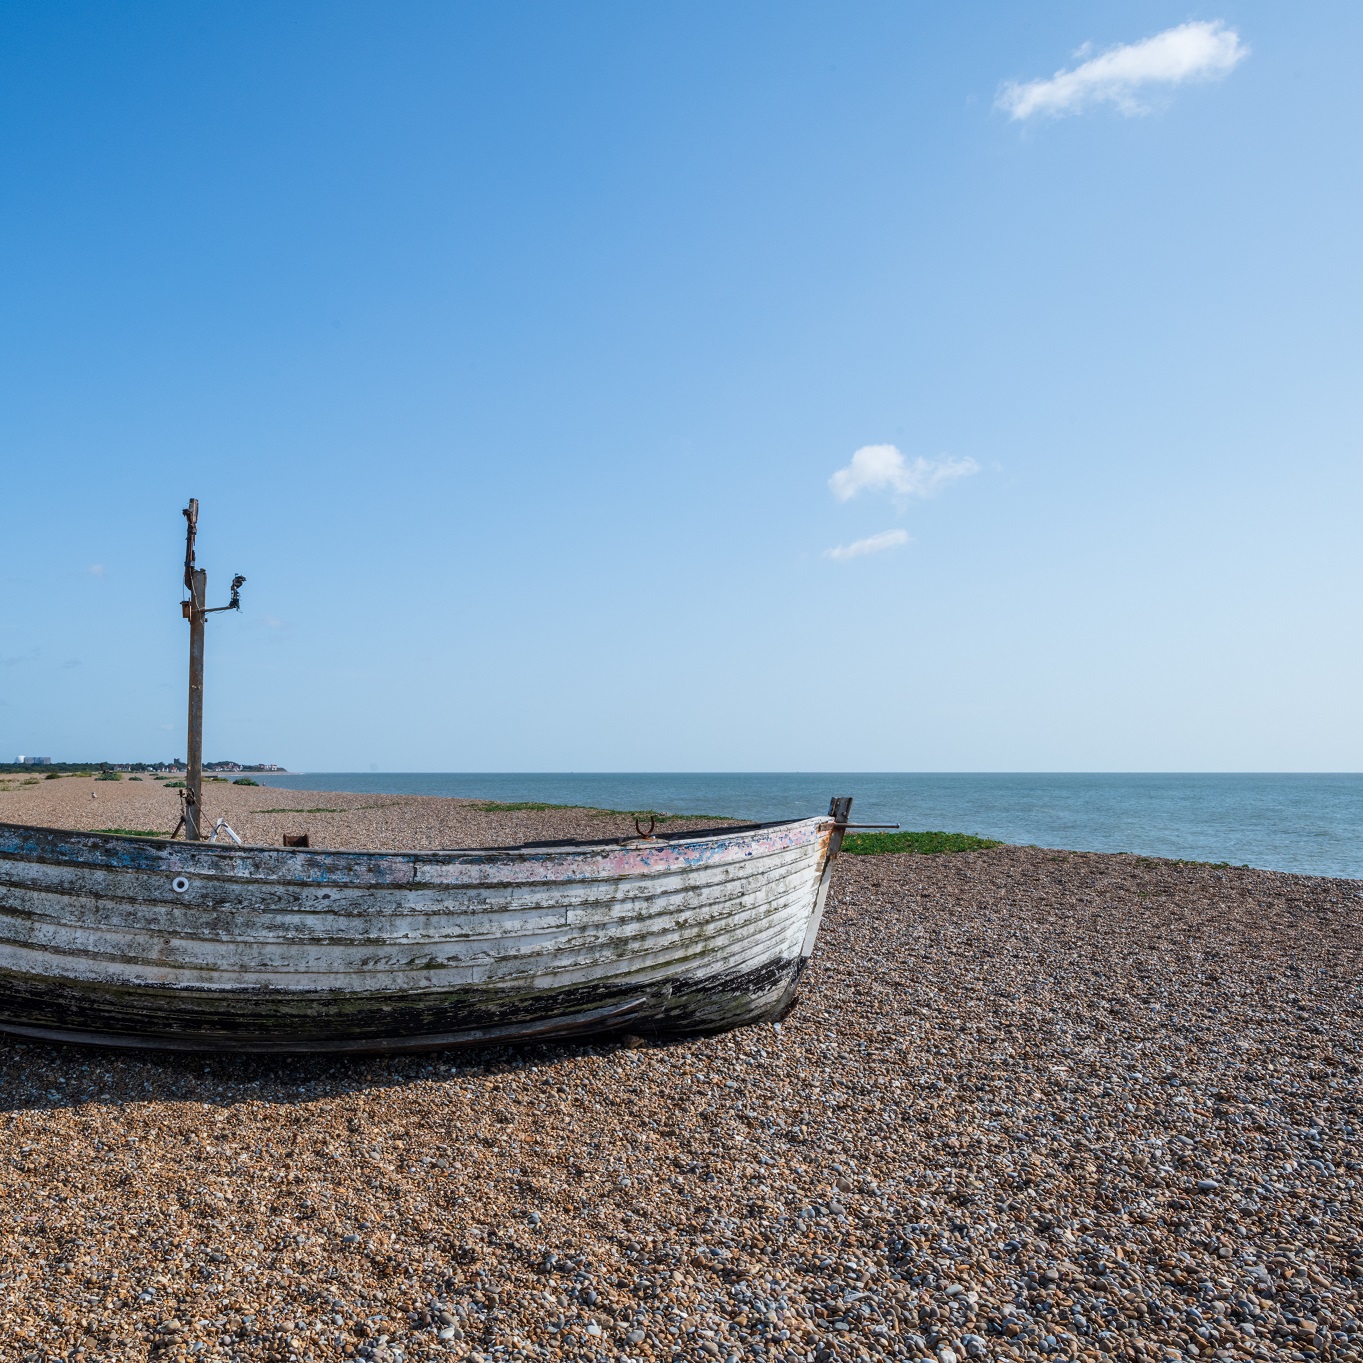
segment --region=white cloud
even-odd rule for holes
[[[89,565],[88,571],[90,575],[97,577],[101,577],[105,575],[106,571],[104,564],[96,563]]]
[[[909,542],[909,535],[902,529],[892,529],[843,546],[838,546],[824,551],[824,557],[839,561],[877,553],[904,545]]]
[[[1185,23],[1138,42],[1116,46],[1050,78],[1003,85],[996,104],[1016,121],[1039,115],[1061,115],[1079,112],[1090,105],[1107,102],[1129,115],[1146,111],[1138,96],[1153,87],[1174,86],[1190,80],[1210,80],[1226,76],[1248,55],[1249,49],[1223,21]],[[1076,56],[1087,56],[1087,45]]]
[[[960,477],[978,472],[979,465],[971,458],[932,460],[918,457],[910,464],[894,445],[867,445],[856,450],[848,467],[836,471],[829,480],[830,489],[839,501],[849,500],[863,490],[891,492],[902,498],[931,496],[943,485]]]

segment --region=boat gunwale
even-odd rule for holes
[[[416,849],[346,849],[278,847],[260,844],[234,845],[12,823],[0,820],[0,834],[12,831],[26,838],[37,834],[40,839],[90,841],[90,851],[109,854],[109,862],[86,859],[78,855],[30,854],[0,847],[0,860],[128,871],[156,872],[166,868],[154,865],[131,865],[117,856],[118,849],[133,846],[139,851],[213,858],[263,857],[300,868],[339,857],[344,862],[410,867],[412,878],[402,883],[405,888],[442,888],[442,882],[419,882],[419,867],[449,865],[494,866],[500,863],[522,866],[565,858],[596,856],[613,851],[633,854],[657,849],[671,851],[807,824],[833,826],[830,816],[807,817],[728,826],[710,830],[690,830],[627,839],[567,840],[488,848]],[[224,880],[251,883],[263,877],[225,868],[214,873]],[[315,878],[305,873],[297,877],[275,874],[268,878],[275,883],[313,883]],[[368,888],[391,881],[357,881],[355,888]],[[642,867],[635,875],[670,869]],[[629,878],[612,874],[606,879]]]

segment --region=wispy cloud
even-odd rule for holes
[[[910,463],[894,445],[866,445],[855,452],[848,466],[835,472],[829,480],[830,490],[839,501],[846,501],[863,491],[888,491],[901,498],[931,496],[949,481],[978,472],[980,466],[971,458],[933,460],[917,457]]]
[[[893,529],[841,546],[837,546],[824,551],[824,557],[834,560],[840,561],[877,553],[901,546],[909,542],[909,535],[902,529]]]
[[[102,577],[106,574],[106,569],[104,565],[99,563],[94,563],[88,566],[89,574],[96,577]]]
[[[1195,21],[1176,26],[1141,41],[1113,47],[1091,58],[1088,44],[1074,55],[1086,59],[1073,68],[1059,70],[1051,78],[1004,84],[996,103],[1015,120],[1077,113],[1095,104],[1110,103],[1129,116],[1148,110],[1140,96],[1158,87],[1171,87],[1190,81],[1217,79],[1228,75],[1250,52],[1237,33],[1220,21]]]

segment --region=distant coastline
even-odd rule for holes
[[[161,762],[57,761],[45,757],[21,759],[12,763],[0,763],[0,775],[28,775],[41,774],[68,775],[115,771],[127,773],[144,773],[157,772],[182,774],[186,768],[183,759]],[[227,760],[203,764],[205,772],[253,774],[291,775],[288,769],[273,763],[243,764]]]

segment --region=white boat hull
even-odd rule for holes
[[[618,843],[410,853],[237,848],[0,825],[0,1030],[53,1039],[184,1049],[261,1051],[392,1050],[620,1031],[705,1032],[778,1016],[789,1007],[814,941],[840,832],[831,818]]]

